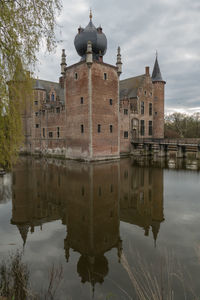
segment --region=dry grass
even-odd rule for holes
[[[185,300],[195,300],[200,299],[195,294],[192,282],[192,279],[188,273],[174,257],[166,251],[164,257],[163,255],[160,261],[160,264],[152,264],[144,260],[138,253],[134,253],[134,266],[130,266],[126,256],[122,254],[121,262],[129,277],[133,286],[137,298],[133,298],[131,299],[146,300],[174,300],[178,299]]]
[[[18,250],[15,255],[11,255],[7,261],[2,261],[0,267],[0,296],[3,297],[7,298],[9,300],[11,299],[18,300],[26,299],[29,295],[28,288],[29,276],[29,272],[27,267],[22,261],[22,255]]]
[[[5,260],[0,263],[0,300],[55,300],[57,291],[62,280],[62,276],[63,272],[62,266],[55,267],[53,264],[49,271],[48,284],[47,288],[42,291],[38,294],[33,292],[30,286],[30,280],[28,266],[22,260],[22,252],[18,251],[14,254],[9,256],[9,257],[5,262]]]

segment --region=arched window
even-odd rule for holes
[[[53,92],[51,95],[51,101],[54,101],[55,100],[55,96]]]

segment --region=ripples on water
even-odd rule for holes
[[[0,178],[0,253],[2,258],[10,252],[20,248],[24,250],[24,259],[30,266],[32,282],[32,286],[36,291],[48,284],[48,271],[52,264],[63,264],[64,276],[59,291],[58,299],[116,299],[137,299],[134,293],[133,283],[131,279],[131,272],[135,272],[141,264],[151,269],[152,274],[159,277],[166,271],[166,256],[174,266],[178,264],[182,274],[187,273],[191,275],[191,282],[186,281],[191,289],[200,295],[199,283],[200,269],[196,252],[199,248],[200,242],[199,230],[200,226],[200,173],[194,169],[198,169],[198,163],[194,161],[181,161],[139,162],[132,159],[123,159],[113,162],[88,164],[68,161],[22,158],[12,173]],[[182,286],[175,282],[174,287],[176,294],[175,299],[183,299]],[[168,283],[164,282],[163,289],[167,288]]]

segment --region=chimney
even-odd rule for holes
[[[102,27],[100,25],[97,29],[98,33],[102,33]]]
[[[150,72],[149,74],[149,66],[146,66],[145,68],[145,72],[146,76],[149,76]]]

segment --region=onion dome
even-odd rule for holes
[[[92,15],[90,10],[90,21],[88,25],[84,28],[79,27],[78,32],[74,40],[74,44],[77,52],[81,57],[81,60],[84,60],[86,56],[87,46],[88,41],[91,41],[92,45],[93,59],[98,61],[100,56],[101,57],[106,54],[107,46],[107,39],[105,35],[102,31],[102,29],[100,25],[97,29],[92,22]]]

